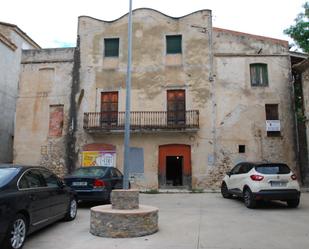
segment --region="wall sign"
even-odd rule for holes
[[[116,152],[114,151],[86,151],[82,152],[82,166],[101,166],[112,167],[116,167]]]
[[[82,154],[82,166],[86,167],[93,166],[95,166],[116,167],[116,150],[115,146],[107,144],[88,144],[84,146]]]
[[[266,120],[266,131],[280,131],[280,120]]]

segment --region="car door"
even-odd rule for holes
[[[120,171],[115,168],[111,168],[111,181],[112,189],[122,189],[123,183],[123,177]]]
[[[50,202],[50,195],[47,190],[45,182],[43,178],[38,169],[27,169],[22,175],[18,181],[18,188],[20,192],[21,192],[25,199],[24,199],[28,204],[28,208],[30,216],[31,222],[31,227],[36,227],[41,225],[48,221],[50,214],[50,208],[49,210]]]
[[[60,216],[62,216],[66,213],[69,202],[69,195],[65,189],[61,186],[60,181],[57,176],[53,174],[53,173],[46,169],[40,169],[40,171],[44,178],[47,186],[47,191],[49,192],[50,198],[50,218],[56,218]]]
[[[228,181],[228,186],[229,190],[233,192],[234,193],[238,193],[239,191],[239,176],[240,168],[241,168],[243,164],[242,163],[239,163],[230,171],[230,175]]]

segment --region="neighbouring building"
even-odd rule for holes
[[[291,67],[287,41],[253,35],[212,27],[211,10],[201,10],[179,18],[170,17],[152,9],[142,8],[133,11],[133,47],[131,105],[131,134],[130,167],[132,184],[140,188],[152,189],[163,188],[217,188],[226,172],[236,163],[244,160],[285,162],[298,172],[294,139],[295,135]],[[114,21],[104,21],[85,16],[79,17],[77,45],[75,49],[36,50],[23,52],[21,80],[17,111],[15,161],[43,165],[52,169],[62,176],[76,167],[96,165],[114,166],[122,170],[123,161],[124,123],[127,57],[127,14]]]
[[[292,56],[292,69],[294,77],[294,85],[296,113],[295,113],[297,128],[297,150],[298,158],[300,165],[300,172],[302,180],[304,185],[309,186],[309,167],[308,163],[309,159],[309,152],[308,148],[309,142],[309,61],[307,54],[304,59],[304,54],[297,54],[295,53],[290,56]]]
[[[15,145],[14,143],[15,155],[14,161],[17,163],[22,163],[30,165],[40,165],[45,166],[51,169],[59,175],[64,175],[67,171],[68,164],[67,153],[67,144],[70,139],[70,129],[71,125],[69,119],[72,83],[74,48],[61,48],[57,49],[44,49],[23,51],[21,63],[21,71],[19,92],[17,104],[16,114]]]
[[[18,91],[18,87],[20,71],[20,66],[22,50],[29,49],[40,49],[40,46],[33,41],[30,37],[14,24],[0,22],[0,111],[1,115],[0,124],[0,163],[8,163],[13,161],[13,148],[14,136],[15,114],[16,102]]]

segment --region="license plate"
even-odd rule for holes
[[[283,187],[287,186],[287,182],[285,181],[271,181],[270,183],[272,187]]]
[[[72,186],[87,186],[87,182],[72,182]]]

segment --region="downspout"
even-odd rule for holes
[[[211,87],[211,94],[212,114],[212,132],[213,152],[213,156],[214,160],[213,161],[213,165],[216,165],[217,161],[217,139],[216,126],[217,114],[216,93],[215,78],[213,73],[214,69],[214,64],[213,66],[214,60],[213,49],[213,45],[212,24],[212,12],[210,11],[208,18],[208,19],[209,26],[207,34],[208,33],[209,61],[209,77],[208,79],[210,83]]]

